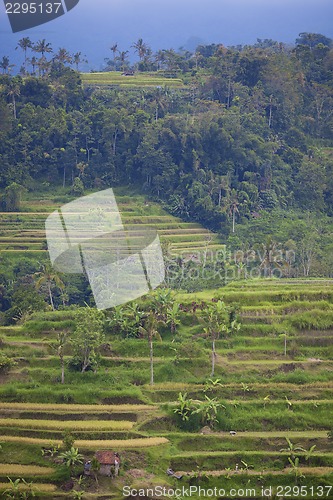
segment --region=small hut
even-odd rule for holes
[[[96,459],[100,463],[100,467],[99,474],[106,476],[117,476],[119,472],[120,460],[119,456],[117,452],[109,451],[97,451],[95,455]]]

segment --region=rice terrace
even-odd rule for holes
[[[62,498],[71,495],[64,489],[72,477],[83,476],[83,461],[92,460],[96,451],[102,449],[117,450],[121,458],[121,471],[118,477],[84,477],[84,498],[120,498],[123,485],[152,487],[158,485],[173,488],[185,485],[234,489],[254,488],[259,499],[261,488],[293,485],[307,487],[307,498],[312,498],[310,488],[331,485],[333,472],[332,429],[332,379],[333,281],[325,279],[275,279],[235,280],[221,288],[186,293],[160,289],[133,303],[106,314],[104,340],[98,348],[99,367],[80,374],[73,361],[73,347],[68,341],[63,347],[64,381],[61,385],[60,336],[65,333],[70,336],[75,327],[75,309],[61,309],[24,315],[15,325],[1,326],[2,368],[0,395],[1,401],[0,424],[1,430],[0,475],[2,491],[9,491],[8,476],[13,481],[19,479],[18,491],[33,490],[38,498]],[[45,262],[47,256],[43,226],[45,215],[59,205],[49,196],[38,200],[31,198],[24,203],[21,213],[1,213],[2,265],[13,265],[21,259],[28,264],[30,256],[37,253],[40,261]],[[180,251],[190,254],[198,248],[224,249],[223,245],[200,226],[183,222],[167,214],[155,203],[145,203],[142,196],[126,197],[119,192],[119,203],[124,217],[136,220],[138,224],[155,224],[171,255]],[[202,335],[207,323],[205,308],[223,301],[229,315],[235,313],[237,324],[215,337],[215,374],[211,373],[211,335]],[[154,338],[154,385],[150,384],[150,363],[148,342],[137,336],[136,331],[144,312],[154,307],[160,319],[158,330],[162,338]],[[58,457],[73,452],[73,464],[69,467]],[[75,482],[73,491],[83,491],[83,485]],[[169,468],[181,479],[165,474]],[[75,449],[82,458],[75,461]]]
[[[100,65],[106,71],[79,72],[87,63],[81,51],[71,55],[64,47],[56,51],[47,40],[20,39],[17,48],[24,65],[15,67],[5,54],[0,62],[0,209],[0,499],[168,499],[333,499],[333,40],[321,34],[301,32],[293,45],[264,38],[251,45],[200,44],[195,50],[160,49],[154,52],[141,38],[127,49],[114,43]],[[72,236],[68,213],[80,224],[87,212],[95,222],[101,243],[108,214],[103,205],[79,211],[72,203],[111,190],[117,203],[112,216],[125,235],[123,247],[115,235],[114,246],[100,246],[96,268],[107,270],[96,277],[86,264],[91,256]],[[131,278],[132,263],[139,264],[144,291],[111,307],[99,307],[95,292],[98,288],[114,297],[126,280],[113,263],[121,262]],[[49,218],[56,220],[55,247],[76,251],[77,261],[66,260],[66,272],[57,266],[47,232]],[[154,252],[161,257],[163,278],[152,270],[140,236],[150,230],[159,236]],[[84,228],[87,241],[95,228],[93,223]],[[131,242],[138,251],[123,259]],[[126,281],[127,290],[135,290],[134,278]],[[132,64],[129,49],[140,59]],[[113,250],[113,259],[102,267]],[[135,227],[130,239],[126,231]]]

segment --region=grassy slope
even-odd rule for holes
[[[59,384],[59,362],[47,345],[63,327],[59,313],[48,313],[41,323],[37,318],[22,326],[0,328],[4,351],[18,362],[9,375],[2,377],[0,423],[3,436],[0,462],[11,466],[51,467],[56,471],[42,477],[20,468],[20,474],[11,474],[11,478],[24,477],[39,484],[39,491],[53,487],[40,482],[59,485],[66,477],[60,466],[41,456],[40,448],[49,446],[50,441],[61,443],[64,427],[74,427],[75,415],[81,415],[84,422],[76,421],[74,431],[75,443],[89,459],[96,449],[110,448],[120,450],[123,464],[121,477],[112,483],[115,492],[125,484],[174,484],[164,473],[168,466],[187,472],[205,469],[210,477],[209,486],[218,485],[218,475],[231,475],[227,485],[238,488],[247,485],[251,476],[251,485],[292,484],[301,481],[292,475],[286,451],[286,437],[308,450],[312,446],[316,446],[312,458],[307,460],[304,452],[299,454],[301,466],[305,476],[302,485],[332,484],[332,442],[326,436],[331,425],[333,364],[331,343],[333,299],[333,283],[327,280],[267,280],[231,283],[228,287],[191,294],[179,294],[179,300],[186,306],[195,301],[211,301],[211,297],[220,297],[228,303],[238,302],[242,307],[242,329],[235,336],[218,340],[216,376],[221,381],[215,388],[205,386],[210,372],[210,342],[200,337],[202,327],[191,313],[184,313],[179,331],[174,340],[166,329],[163,333],[163,342],[155,345],[155,388],[149,386],[149,352],[145,341],[108,338],[113,350],[103,354],[101,369],[96,373],[83,374],[66,371],[65,387]],[[44,244],[43,223],[45,216],[65,201],[54,202],[46,197],[43,201],[31,200],[25,205],[26,214],[2,214],[1,244],[9,256],[8,244],[13,246],[17,260],[37,245]],[[216,433],[181,432],[172,420],[173,405],[180,391],[186,392],[194,399],[204,399],[204,395],[218,398],[226,406]],[[140,223],[151,222],[172,241],[172,251],[178,251],[174,230],[180,232],[180,241],[186,245],[192,234],[199,236],[194,245],[205,245],[204,232],[198,225],[186,224],[171,217],[154,204],[146,205],[143,197],[129,198],[120,192],[122,198],[119,204],[125,218]],[[236,463],[243,467],[241,460],[251,466],[250,472],[232,473]],[[98,493],[109,492],[110,484],[103,479]],[[10,469],[0,469],[0,480],[5,483]],[[131,476],[131,469],[141,469],[141,480]],[[283,334],[287,334],[287,355],[285,355]],[[87,483],[87,490],[94,491],[93,482]],[[229,429],[237,430],[237,436],[230,436]]]
[[[132,76],[125,76],[120,72],[96,72],[92,73],[82,73],[81,77],[84,85],[113,86],[136,87],[134,88],[143,87],[160,87],[164,86],[171,87],[183,87],[184,85],[183,81],[179,78],[165,78],[164,76],[157,73],[137,73]]]

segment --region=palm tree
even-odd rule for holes
[[[234,234],[235,230],[235,223],[236,213],[239,213],[238,207],[239,203],[237,196],[237,192],[234,190],[232,190],[231,195],[229,202],[229,215],[233,216],[232,217],[232,231]]]
[[[116,59],[116,55],[118,51],[118,43],[116,43],[110,47],[110,49],[113,53],[113,57],[114,61]]]
[[[58,52],[57,52],[53,58],[54,61],[57,61],[62,64],[68,63],[71,64],[72,62],[72,57],[68,51],[64,48],[59,48]]]
[[[37,58],[34,56],[32,57],[30,57],[32,58],[28,60],[32,67],[32,74],[35,75],[35,69],[38,62]]]
[[[32,43],[29,37],[24,37],[18,41],[18,44],[15,50],[16,50],[19,48],[21,48],[23,50],[24,54],[24,71],[26,74],[27,58],[27,50],[30,48],[32,48]]]
[[[2,70],[3,74],[9,74],[10,71],[13,66],[14,65],[10,65],[10,61],[8,56],[3,56],[1,61],[0,62],[0,67]]]
[[[139,325],[139,333],[148,340],[150,351],[150,384],[153,385],[154,383],[153,359],[153,343],[154,337],[161,341],[161,337],[157,329],[158,322],[156,317],[154,313],[150,312],[146,318],[144,323],[144,327]]]
[[[53,283],[60,289],[62,290],[65,286],[59,276],[51,267],[47,265],[42,265],[43,270],[35,274],[40,277],[39,278],[36,283],[36,288],[40,288],[44,285],[46,285],[48,292],[51,306],[53,311],[55,310],[51,287]]]
[[[126,66],[127,60],[127,56],[129,52],[127,49],[126,51],[122,51],[119,53],[118,60],[120,61],[121,65],[121,70],[124,71]]]
[[[142,38],[139,38],[137,42],[135,42],[132,46],[138,54],[140,61],[142,61],[146,54],[148,49],[147,45],[144,43]]]
[[[166,92],[159,88],[158,88],[154,91],[153,96],[152,104],[153,102],[155,105],[155,121],[158,121],[159,116],[159,112],[160,108],[163,112],[166,106]]]
[[[261,245],[262,249],[261,262],[260,266],[264,271],[264,275],[267,276],[272,277],[274,269],[281,269],[281,256],[278,248],[278,244],[269,236],[265,243]]]
[[[38,58],[37,64],[39,72],[39,76],[40,75],[44,76],[50,66],[50,64],[47,60],[45,56],[42,56],[39,60]]]
[[[32,47],[34,52],[40,53],[43,57],[45,53],[51,53],[53,50],[51,44],[45,41],[47,40],[43,39],[41,40],[40,40]]]
[[[17,116],[16,109],[16,97],[20,95],[20,86],[12,79],[10,83],[9,83],[7,95],[11,97],[12,101],[13,111],[14,118],[16,121]]]
[[[81,58],[82,54],[81,52],[75,52],[72,57],[72,61],[75,65],[76,67],[76,71],[79,71],[79,64],[82,63],[87,63],[87,59],[83,58]]]
[[[166,59],[165,50],[159,50],[155,55],[155,61],[157,65],[157,69],[160,70],[163,65],[164,64]]]

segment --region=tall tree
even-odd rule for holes
[[[20,48],[23,50],[24,54],[24,71],[26,74],[27,66],[27,50],[32,48],[32,42],[29,37],[23,37],[23,38],[19,40],[16,49]]]
[[[232,231],[234,234],[235,230],[235,226],[236,214],[239,213],[238,207],[239,203],[236,190],[232,190],[230,195],[229,202],[229,209],[228,207],[229,214],[232,218]]]
[[[76,71],[79,71],[79,65],[82,63],[87,63],[87,60],[84,55],[83,57],[81,52],[75,52],[72,57],[72,61],[75,65],[76,69]]]
[[[57,53],[54,55],[53,60],[62,64],[68,63],[71,64],[72,62],[72,57],[70,53],[64,48],[59,48]]]
[[[39,277],[36,282],[36,288],[41,288],[42,286],[46,286],[48,293],[51,306],[53,311],[55,310],[54,302],[52,292],[52,286],[54,285],[61,290],[64,288],[64,284],[56,271],[53,270],[51,266],[47,265],[42,265],[42,270],[35,275]]]
[[[203,310],[201,314],[201,318],[205,324],[204,331],[207,336],[211,339],[212,343],[211,357],[212,359],[212,368],[210,376],[213,377],[215,373],[215,369],[216,351],[215,347],[216,341],[220,336],[221,332],[228,332],[229,317],[227,309],[224,303],[220,300],[215,303],[210,304]]]
[[[139,57],[139,58],[141,62],[144,58],[147,52],[148,47],[147,46],[144,42],[142,38],[139,38],[137,42],[135,42],[132,46],[137,53]]]
[[[51,44],[52,43],[46,42],[46,39],[42,39],[38,41],[37,41],[35,45],[33,45],[33,51],[34,51],[41,54],[43,57],[45,54],[46,53],[52,53],[53,51]]]
[[[2,70],[3,74],[9,74],[11,69],[14,66],[10,64],[10,60],[8,56],[3,56],[1,61],[0,62],[0,67]]]
[[[120,61],[121,65],[121,70],[124,71],[127,65],[128,59],[128,55],[129,51],[127,49],[126,51],[122,51],[120,52],[118,57],[116,58]]]
[[[157,329],[158,323],[156,316],[153,312],[150,312],[146,318],[144,322],[144,326],[139,326],[139,332],[143,337],[147,339],[149,345],[150,353],[150,384],[153,385],[154,383],[154,379],[153,356],[153,342],[156,337],[160,341],[161,337]]]
[[[104,329],[104,317],[103,312],[87,306],[87,307],[79,309],[76,313],[75,322],[76,320],[76,327],[71,340],[74,352],[74,357],[81,363],[81,373],[84,373],[88,368],[92,368],[96,369],[97,365],[97,353],[104,340],[103,327]]]
[[[116,59],[116,55],[118,51],[118,43],[113,44],[110,48],[110,50],[111,50],[113,54],[113,58],[114,60]]]
[[[20,85],[14,80],[16,79],[12,79],[9,83],[7,93],[8,96],[11,97],[13,110],[13,115],[15,120],[17,119],[16,104],[16,99],[20,94]]]

